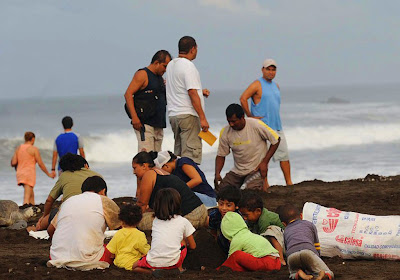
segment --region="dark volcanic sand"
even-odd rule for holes
[[[350,211],[378,215],[400,215],[400,176],[390,177],[382,177],[375,175],[369,175],[364,179],[336,182],[309,181],[300,183],[292,187],[273,186],[271,194],[262,194],[265,205],[269,210],[274,210],[280,205],[286,203],[292,203],[301,209],[305,202],[312,202],[346,211]],[[108,269],[83,272],[45,267],[49,254],[50,241],[39,240],[29,237],[25,230],[12,230],[0,228],[0,279],[94,279],[98,280],[123,279],[148,279],[152,276],[135,274],[112,266]],[[195,239],[197,243],[197,249],[189,253],[184,265],[187,269],[186,273],[173,278],[190,279],[288,279],[288,270],[286,266],[277,272],[236,272],[228,271],[218,272],[214,269],[224,261],[223,256],[213,239],[204,228],[195,233]],[[374,260],[343,260],[337,257],[323,259],[335,274],[337,279],[372,279],[389,280],[400,279],[400,262],[396,261]],[[132,198],[116,198],[115,200],[119,205],[124,201],[128,201]],[[205,271],[200,271],[200,266],[206,266]]]

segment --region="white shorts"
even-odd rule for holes
[[[285,161],[289,161],[289,158],[288,147],[285,135],[283,131],[283,130],[279,131],[276,131],[280,138],[281,138],[278,148],[274,154],[273,157],[273,161],[275,162],[280,161],[278,162]]]

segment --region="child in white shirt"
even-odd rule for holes
[[[191,249],[196,249],[196,244],[193,235],[195,229],[187,219],[179,215],[180,211],[181,199],[179,193],[174,189],[170,188],[166,188],[158,191],[155,197],[154,208],[155,218],[152,227],[152,235],[151,248],[146,256],[133,265],[133,270],[138,272],[153,273],[154,276],[161,277],[165,270],[178,269],[181,273],[185,271],[182,266],[187,253],[187,246]]]

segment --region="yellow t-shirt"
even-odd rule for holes
[[[135,228],[123,228],[118,230],[107,246],[107,249],[113,254],[115,254],[114,264],[118,267],[123,268],[127,270],[132,270],[132,265],[148,252],[150,248],[144,233]]]

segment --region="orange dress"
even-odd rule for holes
[[[36,160],[34,156],[28,153],[27,149],[33,145],[27,144],[22,144],[19,149],[17,153],[17,169],[16,173],[17,183],[19,185],[28,185],[32,187],[34,187],[34,186],[36,182]]]

